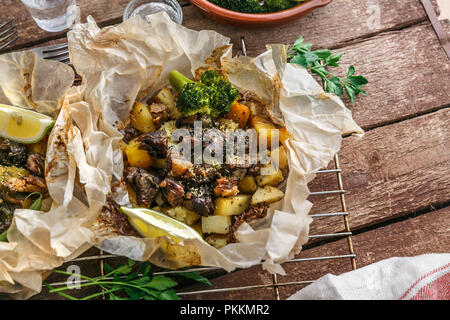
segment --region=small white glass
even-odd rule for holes
[[[79,19],[79,9],[76,4],[76,0],[21,0],[39,27],[45,31],[54,32],[59,32],[69,28]]]
[[[183,16],[181,7],[178,2],[179,1],[173,0],[133,0],[129,2],[124,11],[123,18],[123,22],[131,17],[138,15],[145,19],[146,16],[152,14],[162,11],[165,11],[171,19],[173,21],[178,24],[182,24]]]

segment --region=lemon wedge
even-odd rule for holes
[[[28,144],[35,143],[41,140],[53,126],[55,122],[53,118],[36,112],[17,107],[0,104],[0,136],[22,144]]]
[[[149,238],[154,238],[163,236],[167,236],[176,242],[180,242],[187,239],[197,239],[204,241],[201,235],[194,229],[185,224],[162,213],[150,209],[142,208],[133,208],[121,207],[122,212],[127,215],[130,223],[140,235]]]

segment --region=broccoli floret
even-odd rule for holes
[[[212,112],[209,107],[209,98],[208,94],[203,85],[196,83],[186,83],[180,90],[178,94],[177,102],[177,106],[178,110],[186,116],[190,116],[199,113],[199,114],[208,115]]]
[[[265,13],[276,12],[288,9],[297,5],[302,1],[280,0],[264,0],[264,2],[261,6],[260,0],[208,0],[211,2],[221,7],[234,11],[245,13],[251,13],[256,14]]]
[[[203,71],[200,82],[208,87],[208,94],[210,99],[211,113],[212,117],[215,118],[221,115],[228,114],[230,111],[232,106],[236,101],[240,92],[227,80],[220,75],[217,71],[212,70],[208,70],[204,72]]]
[[[211,2],[223,8],[234,11],[245,13],[252,13],[256,14],[260,13],[264,13],[266,12],[265,7],[261,6],[259,2],[259,0],[208,0]]]
[[[186,116],[190,116],[195,114],[210,115],[215,118],[229,113],[233,104],[236,102],[239,92],[232,84],[217,72],[212,70],[204,71],[199,82],[194,82],[175,70],[170,73],[169,79],[173,88],[178,91],[177,102],[177,109]]]
[[[284,0],[265,0],[264,3],[265,9],[266,7],[267,12],[276,12],[288,9],[295,6],[299,4],[299,2],[298,1]]]
[[[208,86],[212,85],[219,82],[222,78],[223,79],[217,71],[213,70],[207,70],[202,73],[200,81],[204,84]]]

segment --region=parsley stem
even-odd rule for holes
[[[103,295],[114,292],[122,289],[118,288],[114,288],[112,289],[111,289],[99,292],[88,296],[81,299],[79,300],[88,300],[94,298],[98,296]]]

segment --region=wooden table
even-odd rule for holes
[[[213,29],[231,38],[237,52],[240,46],[240,37],[245,36],[248,55],[253,56],[264,51],[266,43],[292,43],[300,34],[316,48],[327,48],[345,52],[340,72],[344,72],[350,63],[370,81],[366,88],[368,96],[359,96],[355,105],[344,99],[358,124],[367,131],[363,139],[345,138],[339,156],[342,169],[353,244],[358,268],[393,256],[409,256],[450,251],[450,63],[437,37],[419,0],[335,0],[328,6],[317,10],[296,22],[274,29],[244,30],[219,24],[206,18],[185,0],[181,0],[184,17],[183,25],[196,30]],[[251,290],[238,290],[189,296],[195,299],[275,299],[272,276],[257,267],[212,278],[215,289],[261,284],[268,287]],[[7,49],[11,51],[52,44],[66,41],[64,33],[51,34],[40,30],[32,20],[21,3],[15,0],[1,0],[0,21],[14,16],[18,25],[20,39]],[[287,276],[278,276],[279,283],[303,280],[314,280],[327,273],[340,274],[351,270],[350,258],[285,264]],[[76,0],[81,8],[83,23],[89,13],[102,26],[119,23],[127,0]],[[301,252],[300,258],[348,254],[347,239],[334,239],[322,241],[314,241]],[[343,232],[342,217],[315,220],[311,226],[311,234]],[[314,206],[311,213],[335,212],[337,208],[335,196],[313,197]],[[335,180],[322,174],[310,184],[311,191],[336,189]],[[277,289],[282,300],[305,285],[281,286]],[[450,35],[450,23],[441,21],[444,31]],[[98,267],[91,263],[83,265],[82,271]],[[34,298],[50,298],[43,293]],[[211,289],[197,286],[189,289]]]

